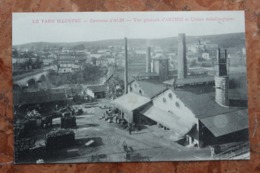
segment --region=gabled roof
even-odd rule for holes
[[[176,84],[179,85],[195,84],[199,83],[214,82],[214,76],[202,76],[198,77],[190,77],[182,79],[176,79]]]
[[[86,87],[94,92],[104,92],[106,90],[106,86],[104,85],[91,85],[93,86],[88,86]]]
[[[231,112],[240,111],[245,109],[246,108],[232,107],[225,107],[221,106],[215,102],[215,91],[213,87],[214,86],[207,85],[203,86],[195,86],[182,88],[172,89],[172,90],[176,95],[195,115],[198,119],[202,119],[202,118],[214,116],[222,114],[227,114]]]
[[[209,117],[201,119],[200,120],[211,132],[215,137],[217,137],[221,136],[235,132],[249,128],[248,127],[248,113],[247,109],[243,109],[243,110],[231,112],[224,114],[218,115],[213,117]]]
[[[182,121],[182,119],[173,113],[167,111],[159,108],[154,105],[151,106],[141,111],[142,114],[151,119],[163,125],[177,133],[180,138],[182,137],[191,130],[193,124],[187,121]]]
[[[163,83],[167,85],[174,86],[175,82],[176,82],[176,78],[172,78],[174,79],[167,80],[163,82]]]
[[[144,91],[144,95],[149,98],[152,98],[159,94],[167,89],[165,85],[157,80],[135,80],[140,86],[143,90]]]
[[[151,101],[150,99],[136,94],[132,92],[129,93],[124,95],[114,100],[113,102],[117,105],[129,111],[133,111],[143,106]]]

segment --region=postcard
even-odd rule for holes
[[[250,159],[248,128],[248,106],[246,68],[245,23],[244,11],[221,11],[207,12],[105,12],[41,13],[13,13],[12,46],[12,64],[15,162],[17,164],[64,163],[123,162],[189,161],[218,160],[239,160]]]

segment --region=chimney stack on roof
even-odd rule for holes
[[[178,79],[182,79],[187,77],[187,68],[186,51],[186,42],[185,35],[186,34],[182,33],[178,35]]]

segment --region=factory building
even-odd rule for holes
[[[88,96],[92,98],[97,98],[97,99],[101,98],[105,98],[106,94],[106,85],[93,85],[91,86],[87,86],[85,91]]]
[[[228,72],[227,55],[226,49],[216,49],[217,64],[215,71],[215,76],[208,75],[203,77],[195,76],[188,76],[187,70],[185,34],[179,34],[178,39],[178,73],[175,78],[169,79],[168,63],[168,59],[164,58],[152,59],[150,55],[151,50],[148,46],[147,52],[146,76],[139,75],[132,82],[128,83],[127,89],[128,94],[122,96],[114,100],[116,107],[120,109],[124,115],[129,115],[126,119],[129,123],[142,123],[141,119],[146,118],[163,127],[172,131],[175,136],[175,140],[185,145],[204,147],[210,145],[222,144],[247,140],[248,134],[248,116],[247,105],[242,103],[247,102],[247,97],[241,101],[242,94],[239,89],[229,87],[230,77]],[[239,104],[233,105],[231,103],[237,100]],[[132,103],[135,106],[129,107]]]

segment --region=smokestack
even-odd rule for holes
[[[124,80],[125,94],[129,93],[128,92],[128,56],[127,43],[127,39],[125,36],[125,69],[124,73],[125,77],[124,75]]]
[[[178,79],[182,79],[187,77],[187,68],[186,51],[186,42],[185,35],[186,34],[182,33],[178,35]]]
[[[217,76],[227,76],[227,53],[226,49],[222,50],[219,47],[217,50],[217,62],[218,66],[217,71]]]
[[[167,58],[162,58],[164,59],[160,59],[159,62],[159,80],[164,81],[168,79],[169,69],[168,71],[169,67],[169,59]]]
[[[149,45],[147,48],[146,61],[146,72],[150,73],[151,71],[151,48]]]
[[[228,89],[229,91],[229,79],[227,71],[227,51],[225,50],[223,51],[219,49],[217,49],[217,70],[215,78],[215,100],[219,105],[227,107],[229,106]]]

